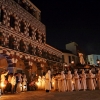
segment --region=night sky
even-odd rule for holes
[[[100,54],[100,1],[92,0],[29,0],[32,1],[41,11],[41,21],[44,25],[45,23],[46,28],[47,44],[48,44],[58,49],[65,49],[65,44],[69,43],[74,41],[75,42],[84,50],[86,54]]]

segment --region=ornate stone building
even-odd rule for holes
[[[0,68],[2,69],[7,68],[11,71],[15,73],[16,72],[24,72],[30,75],[33,73],[42,74],[49,68],[51,68],[53,72],[56,72],[62,70],[62,61],[63,63],[62,56],[62,52],[54,48],[47,44],[46,43],[46,29],[45,25],[41,22],[41,12],[35,5],[30,2],[30,0],[0,0]],[[2,60],[6,62],[2,63]]]

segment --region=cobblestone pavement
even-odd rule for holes
[[[2,95],[0,99],[1,100],[100,100],[100,90],[95,90],[93,91],[80,91],[66,92],[56,92],[52,91],[49,93],[44,92],[46,91],[31,91],[25,92],[14,94],[9,94],[11,93],[4,95]]]

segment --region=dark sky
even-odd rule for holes
[[[46,25],[46,31],[47,39],[47,43],[52,46],[59,49],[65,49],[65,44],[66,44],[72,41],[76,42],[87,54],[95,53],[96,54],[100,54],[100,1],[92,0],[31,0],[41,11],[41,19],[42,23]]]

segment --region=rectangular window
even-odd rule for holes
[[[32,37],[32,31],[33,31],[31,27],[29,27],[29,36]]]
[[[71,62],[71,56],[68,56],[69,62],[70,64]]]
[[[18,3],[18,0],[14,0],[14,1]]]
[[[65,59],[63,54],[62,57],[62,61],[65,62]]]
[[[0,9],[0,22],[3,22],[3,19],[4,13],[2,9]]]
[[[90,58],[90,61],[92,61],[92,58]]]
[[[72,56],[72,59],[75,63],[75,58],[76,57]]]
[[[24,31],[25,26],[24,22],[21,21],[20,24],[20,32],[24,33],[25,29]]]
[[[15,26],[15,18],[12,16],[10,16],[10,26],[14,28]]]

